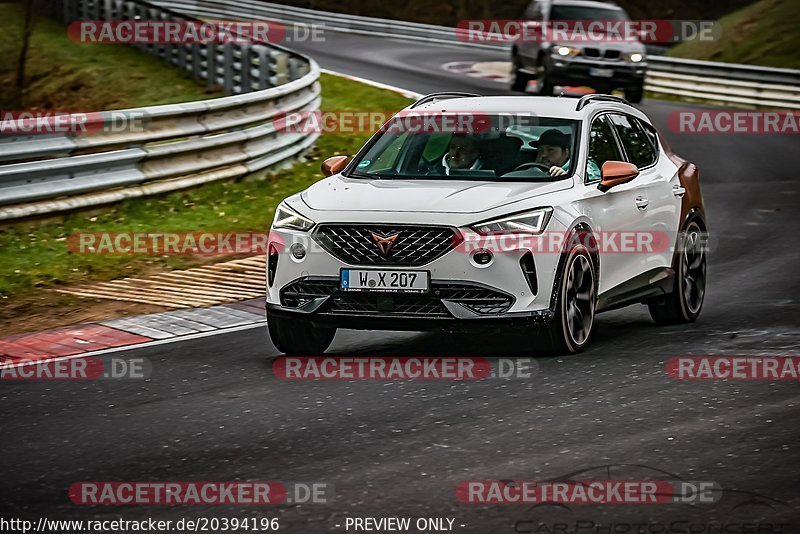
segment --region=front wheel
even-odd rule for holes
[[[518,92],[525,92],[527,88],[528,83],[531,79],[530,76],[519,70],[519,67],[515,67],[513,74],[513,80],[511,86],[511,90]]]
[[[643,81],[637,85],[626,87],[624,91],[625,97],[628,102],[631,103],[637,104],[641,102],[643,98],[644,90]]]
[[[698,318],[704,301],[707,273],[705,248],[703,236],[704,232],[696,222],[690,222],[682,233],[679,252],[676,256],[674,268],[676,275],[672,292],[660,300],[648,303],[648,307],[652,318],[657,324],[676,324],[693,322]]]
[[[540,63],[538,68],[537,85],[537,91],[539,95],[544,96],[553,96],[554,85],[551,80],[551,77],[547,70],[546,66]]]
[[[593,331],[597,292],[595,266],[586,248],[579,244],[570,250],[565,260],[557,289],[555,313],[553,319],[546,332],[547,349],[555,352],[571,354],[583,351],[588,344]]]
[[[323,353],[331,344],[336,332],[336,328],[316,328],[309,322],[276,316],[268,310],[267,315],[268,330],[273,343],[280,352],[290,355],[307,356]]]

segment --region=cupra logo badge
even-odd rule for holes
[[[381,236],[373,232],[370,232],[373,239],[378,247],[379,251],[385,258],[389,253],[394,245],[396,240],[399,237],[400,233],[395,233],[391,235]]]

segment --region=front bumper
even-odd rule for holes
[[[284,230],[271,230],[271,239],[280,244],[272,285],[268,283],[267,304],[271,313],[308,321],[315,325],[362,329],[407,330],[468,330],[514,324],[525,325],[547,323],[552,318],[551,297],[555,273],[559,257],[558,253],[534,253],[521,242],[506,243],[492,250],[493,258],[489,265],[478,265],[472,257],[477,248],[457,246],[427,264],[412,267],[402,266],[351,265],[342,261],[317,244],[308,233]],[[339,272],[342,267],[430,271],[431,290],[424,294],[401,294],[342,291],[339,287]],[[534,280],[522,270],[521,261],[524,255],[532,255],[535,266]],[[302,243],[308,252],[300,261],[289,252],[294,243]],[[459,231],[462,235],[470,231],[462,228]]]
[[[643,84],[648,64],[644,62],[635,64],[622,61],[594,60],[583,58],[564,58],[551,56],[545,58],[545,65],[550,78],[550,82],[556,85],[568,85],[585,84],[590,86],[599,85],[614,88],[639,85]],[[592,69],[613,70],[613,77],[599,77],[591,74]]]
[[[432,319],[407,316],[385,315],[355,315],[324,313],[309,313],[273,304],[266,304],[270,315],[305,321],[318,328],[331,327],[364,330],[427,331],[460,332],[472,332],[490,330],[500,327],[507,328],[526,328],[532,326],[549,324],[554,314],[550,310],[510,313],[493,317],[480,317],[466,320],[453,317]]]

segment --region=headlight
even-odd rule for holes
[[[305,217],[288,207],[285,203],[281,203],[276,210],[272,226],[274,228],[282,228],[303,231],[307,231],[314,227],[315,223],[309,219]]]
[[[564,57],[569,56],[576,56],[580,54],[580,49],[576,47],[568,46],[555,46],[554,51],[556,55]]]
[[[539,234],[543,232],[546,227],[553,212],[552,208],[548,207],[524,213],[474,224],[471,228],[480,234],[501,233],[528,233]]]
[[[628,54],[625,54],[625,59],[629,61],[634,63],[638,63],[644,60],[645,58],[644,54],[638,53],[632,53]]]

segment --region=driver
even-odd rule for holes
[[[555,177],[565,175],[570,164],[570,154],[571,136],[556,129],[551,129],[543,132],[538,141],[538,146],[536,162],[548,166],[550,176]],[[601,173],[597,165],[589,158],[587,166],[587,170],[590,180],[599,179]]]
[[[552,129],[544,131],[539,138],[536,162],[545,165],[549,167],[549,173],[552,177],[565,175],[569,165],[571,140],[569,135],[555,129]]]
[[[447,151],[442,158],[442,164],[446,175],[450,175],[450,169],[455,169],[459,170],[466,169],[472,170],[481,169],[483,163],[479,157],[479,152],[473,137],[465,134],[453,134]]]

